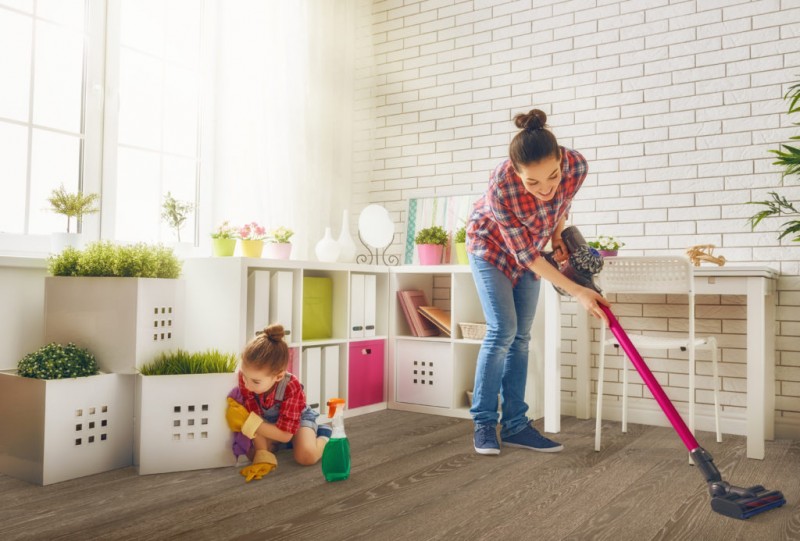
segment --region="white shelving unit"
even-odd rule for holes
[[[458,323],[477,323],[485,321],[472,274],[467,265],[440,265],[436,266],[410,266],[394,267],[390,271],[389,312],[389,367],[388,374],[389,408],[424,413],[469,418],[469,404],[467,392],[473,389],[476,366],[481,340],[465,339]],[[412,335],[397,297],[397,290],[421,289],[430,303],[451,312],[451,336],[417,337]],[[543,296],[542,291],[532,334],[526,401],[532,406],[528,416],[540,417],[543,411],[542,382],[544,351]]]
[[[254,321],[256,313],[263,317],[265,303],[269,304],[268,322],[276,322],[275,311],[281,310],[281,323],[291,331],[286,339],[293,354],[290,369],[305,385],[309,384],[303,365],[309,348],[319,348],[321,353],[327,351],[329,360],[335,356],[329,348],[338,348],[338,367],[325,366],[325,357],[315,374],[326,375],[326,380],[312,383],[328,389],[338,389],[338,394],[347,398],[351,385],[377,385],[371,376],[360,379],[357,374],[351,374],[350,348],[363,344],[373,346],[379,341],[387,342],[389,328],[388,301],[389,295],[388,267],[256,258],[226,257],[222,258],[194,258],[185,260],[182,275],[186,283],[186,310],[185,345],[190,350],[213,348],[226,352],[240,352],[254,332],[264,327],[264,322]],[[328,278],[332,281],[332,336],[323,339],[303,340],[303,281],[305,277]],[[350,287],[354,275],[375,276],[375,303],[373,335],[352,337],[350,330],[353,311]],[[369,392],[370,396],[382,396],[384,400],[348,410],[350,416],[387,408],[386,377],[379,382],[383,392]],[[384,363],[378,373],[386,374],[386,346],[376,350],[382,358],[375,361]],[[315,393],[316,387],[310,394],[320,398],[320,408],[324,413],[327,396]],[[254,294],[253,287],[263,287],[269,281],[273,287],[259,295]],[[338,384],[332,383],[330,375],[338,372]],[[264,275],[254,281],[254,273],[268,273],[270,280]],[[280,282],[271,279],[280,273],[284,273]],[[363,319],[363,307],[356,313]],[[291,291],[284,289],[291,281]],[[374,347],[364,349],[372,352]]]

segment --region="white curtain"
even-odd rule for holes
[[[313,246],[323,235],[325,226],[331,226],[335,237],[339,233],[342,210],[348,207],[351,192],[354,113],[353,98],[356,0],[227,0],[218,4],[214,160],[212,215],[215,224],[227,219],[235,224],[256,221],[270,228],[282,225],[295,230],[293,259],[313,259]]]

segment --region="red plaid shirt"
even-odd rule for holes
[[[568,214],[572,200],[586,177],[588,166],[584,157],[575,150],[560,147],[562,156],[562,178],[555,195],[550,201],[541,201],[525,190],[521,179],[508,159],[497,166],[491,175],[487,192],[475,203],[467,228],[467,249],[473,256],[481,258],[498,268],[515,284],[548,243],[559,221]]]
[[[290,374],[290,379],[286,386],[283,400],[280,405],[279,416],[275,426],[279,429],[288,433],[295,434],[300,427],[301,413],[306,408],[306,398],[301,383],[294,374]],[[271,408],[275,403],[275,393],[280,382],[278,382],[268,391],[260,395],[255,396],[257,403],[265,410]]]

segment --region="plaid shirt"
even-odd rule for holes
[[[286,386],[283,400],[280,405],[280,410],[278,419],[274,426],[281,430],[293,434],[299,429],[301,417],[301,412],[306,408],[306,398],[301,383],[294,374],[290,374],[290,379]],[[255,396],[258,405],[266,411],[275,404],[275,393],[280,382],[278,382],[268,391],[260,395]]]
[[[497,166],[491,175],[487,192],[475,203],[467,228],[467,249],[473,256],[481,258],[498,268],[515,284],[548,243],[560,220],[568,214],[572,200],[586,177],[588,167],[585,158],[575,150],[560,147],[562,156],[562,178],[555,195],[550,201],[541,201],[525,190],[521,179],[508,159]]]

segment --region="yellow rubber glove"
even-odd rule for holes
[[[249,438],[253,439],[259,426],[263,423],[263,419],[254,412],[248,412],[248,410],[231,397],[227,397],[228,406],[226,413],[226,420],[231,430],[235,432],[240,432]]]
[[[254,479],[259,480],[277,467],[277,459],[274,454],[266,450],[256,450],[252,464],[241,469],[240,474],[245,477],[246,482],[249,482]]]

